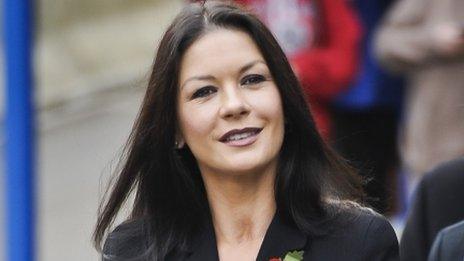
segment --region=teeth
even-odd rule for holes
[[[254,132],[246,132],[248,133],[235,134],[231,136],[230,136],[225,140],[230,141],[234,141],[244,139],[254,135],[256,133]]]

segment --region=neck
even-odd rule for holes
[[[260,245],[271,222],[276,210],[274,194],[275,166],[263,172],[231,175],[222,175],[215,173],[202,172],[203,177],[211,209],[218,247],[225,246],[237,246],[253,242]]]

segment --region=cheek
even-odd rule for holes
[[[212,112],[211,108],[192,105],[193,106],[184,106],[180,111],[180,121],[182,133],[187,143],[189,143],[196,140],[203,139],[209,136],[214,124],[214,115]]]
[[[262,93],[261,93],[259,98],[255,97],[253,100],[253,106],[259,114],[266,118],[274,123],[280,125],[281,123],[283,128],[283,113],[280,95],[276,87]]]

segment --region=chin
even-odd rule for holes
[[[230,163],[225,166],[218,166],[218,169],[223,173],[231,173],[235,175],[240,175],[257,174],[265,171],[267,167],[268,167],[272,165],[272,161],[266,160],[265,161],[259,160],[254,159],[256,160],[251,159],[243,160],[238,159]]]

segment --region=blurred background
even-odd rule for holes
[[[327,141],[355,166],[366,180],[367,203],[390,219],[400,239],[405,224],[411,195],[424,174],[441,163],[464,155],[464,78],[464,1],[439,1],[395,0],[235,0],[254,10],[273,32],[284,49],[308,96],[320,132]],[[117,165],[118,159],[139,107],[158,42],[167,25],[188,0],[81,0],[35,1],[34,58],[34,92],[36,110],[37,160],[37,260],[99,260],[99,255],[92,246],[91,237],[96,219],[98,205],[110,177]],[[0,133],[0,187],[5,187],[4,60],[1,52]],[[5,192],[0,197],[0,258],[5,258]],[[429,9],[436,11],[435,15],[426,16]],[[5,39],[2,33],[2,52]]]
[[[37,260],[99,260],[99,256],[91,242],[92,231],[96,220],[98,204],[135,118],[154,56],[155,50],[162,33],[184,3],[180,0],[134,0],[130,1],[114,0],[98,0],[64,1],[43,0],[35,2],[35,45],[34,49],[35,97],[37,120],[37,218]],[[2,192],[0,196],[0,260],[5,259],[5,225],[4,157],[0,158],[1,167],[0,184]],[[4,71],[2,65],[1,96],[1,115],[4,115]],[[1,116],[1,152],[4,156],[3,120]]]

